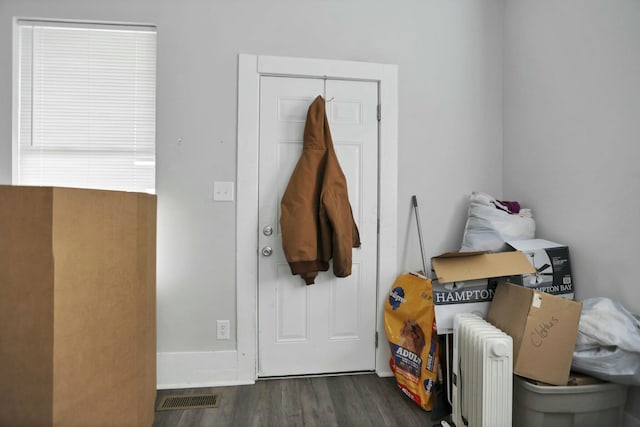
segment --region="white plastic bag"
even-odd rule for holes
[[[572,369],[582,372],[607,381],[630,385],[640,385],[640,321],[636,318],[619,302],[606,298],[591,298],[583,301],[583,307],[579,323],[578,332],[573,358]]]
[[[506,241],[531,239],[535,238],[535,222],[529,209],[523,209],[517,214],[512,214],[502,209],[501,203],[487,193],[474,192],[470,195],[468,214],[460,252],[485,250],[495,252],[503,251],[507,249]]]

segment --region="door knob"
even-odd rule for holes
[[[273,233],[273,228],[270,226],[268,225],[263,228],[263,234],[266,236],[271,236]]]
[[[273,250],[272,249],[270,246],[264,246],[261,251],[263,256],[269,256],[271,255]]]

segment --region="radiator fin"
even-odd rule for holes
[[[454,350],[453,373],[456,380],[452,386],[453,421],[457,426],[480,427],[510,427],[512,423],[513,363],[513,346],[511,337],[475,314],[463,313],[457,315],[454,322]]]

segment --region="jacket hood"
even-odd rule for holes
[[[325,100],[319,94],[308,109],[306,122],[304,132],[304,138],[303,149],[310,149],[323,150],[327,148],[325,141],[325,133],[329,131],[326,125]]]

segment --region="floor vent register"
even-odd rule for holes
[[[216,408],[219,406],[221,395],[218,393],[214,394],[204,394],[182,395],[168,395],[163,397],[158,404],[156,410],[160,411],[165,410],[182,410],[193,409]]]

